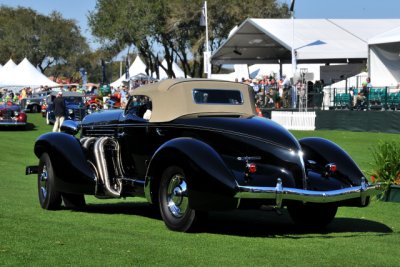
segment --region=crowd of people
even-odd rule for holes
[[[126,105],[129,93],[128,85],[127,84],[116,87],[111,86],[107,85],[110,92],[102,95],[101,85],[93,85],[89,87],[83,88],[78,85],[74,84],[70,85],[65,85],[63,84],[56,88],[52,88],[47,86],[42,86],[35,88],[25,87],[17,91],[9,89],[4,88],[0,89],[0,98],[1,102],[8,102],[10,101],[17,104],[21,103],[22,99],[31,97],[35,93],[49,92],[53,90],[62,91],[66,91],[83,93],[85,95],[97,95],[100,97],[104,97],[109,98],[113,96],[117,98],[121,101],[122,105]],[[130,85],[131,91],[137,88],[147,84],[154,81],[142,80],[133,80]]]
[[[353,86],[348,89],[345,93],[334,92],[333,102],[334,102],[333,106],[341,108],[343,105],[346,109],[363,110],[370,110],[371,108],[370,98],[369,98],[371,91],[373,88],[370,77],[367,77],[366,80],[361,83],[361,89]],[[349,95],[349,98],[344,97],[344,99],[340,99],[340,95]]]
[[[23,99],[28,97],[32,95],[32,88],[28,87],[26,87],[16,92],[13,91],[13,90],[2,88],[4,89],[0,89],[0,99],[5,102],[12,101],[10,102],[18,103]]]
[[[260,78],[254,79],[246,79],[242,78],[240,82],[246,84],[253,88],[257,107],[262,108],[280,109],[283,108],[296,108],[301,105],[307,91],[308,94],[308,101],[318,94],[319,101],[313,101],[315,106],[321,106],[323,94],[322,89],[324,85],[323,81],[317,81],[314,83],[309,82],[305,83],[299,79],[293,87],[290,79],[285,75],[279,78],[272,76],[265,75]],[[108,86],[109,90],[106,94],[102,94],[101,85],[95,85],[85,89],[76,85],[60,85],[60,91],[69,91],[80,92],[86,95],[99,95],[104,102],[111,99],[111,102],[119,101],[121,108],[125,108],[130,91],[154,81],[142,80],[135,80],[129,84],[124,84],[118,87]],[[34,93],[50,91],[54,89],[47,86],[41,86],[38,88],[34,88],[29,87],[23,88],[17,92],[5,89],[0,90],[0,98],[4,101],[11,101],[18,104],[22,99],[30,97]],[[359,106],[367,100],[369,91],[372,87],[370,77],[362,84],[362,88],[356,95],[352,95],[353,102],[355,106]],[[350,95],[354,91],[350,89]],[[237,78],[235,82],[239,82]]]
[[[287,108],[295,108],[301,105],[306,93],[306,85],[309,92],[321,94],[319,102],[322,102],[322,95],[323,81],[317,81],[314,83],[308,84],[299,79],[293,86],[291,81],[285,74],[277,79],[273,76],[262,76],[262,78],[256,79],[246,79],[242,78],[241,82],[248,85],[253,88],[257,107],[264,108],[272,108],[276,109]],[[235,82],[239,82],[237,78]]]

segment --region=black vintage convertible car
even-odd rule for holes
[[[63,98],[65,105],[65,120],[72,120],[80,123],[87,113],[87,109],[85,103],[85,99],[83,94],[78,92],[73,92],[67,91],[63,93]],[[54,108],[53,102],[57,94],[57,91],[53,91],[47,97],[45,101],[47,105],[45,119],[46,117],[46,124],[54,124],[55,121]]]
[[[51,210],[59,209],[63,201],[65,207],[80,208],[85,205],[84,194],[94,195],[99,198],[144,197],[151,203],[158,205],[164,222],[169,229],[180,231],[188,231],[199,225],[209,211],[228,210],[244,208],[257,209],[261,207],[287,208],[294,222],[304,226],[323,227],[332,221],[339,206],[363,207],[368,205],[370,197],[380,191],[379,185],[369,185],[364,175],[347,153],[331,141],[313,137],[296,140],[290,132],[271,120],[256,116],[253,90],[244,84],[200,79],[167,80],[133,90],[125,110],[115,110],[94,113],[85,117],[80,127],[74,121],[65,121],[62,127],[63,133],[48,133],[38,137],[33,150],[39,160],[38,166],[27,166],[26,174],[37,173],[39,201],[42,208]],[[73,137],[80,131],[80,138]]]

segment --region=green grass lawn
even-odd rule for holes
[[[336,218],[324,231],[304,232],[295,227],[285,211],[280,215],[270,211],[238,211],[227,213],[212,213],[204,231],[193,234],[173,232],[166,228],[156,209],[149,206],[143,199],[99,200],[93,197],[85,197],[89,207],[83,211],[62,210],[58,211],[46,211],[41,209],[38,201],[35,175],[25,176],[25,166],[34,164],[38,161],[33,153],[33,143],[40,134],[51,130],[51,126],[45,125],[45,120],[38,114],[28,114],[28,121],[33,124],[27,131],[0,130],[0,266],[155,266],[349,266],[400,266],[400,203],[373,201],[368,208],[340,208]],[[314,131],[312,132],[294,132],[295,137],[318,136],[330,139],[343,147],[354,159],[364,171],[370,171],[371,149],[378,140],[398,140],[399,135],[391,134],[336,131]]]

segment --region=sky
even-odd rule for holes
[[[363,19],[394,18],[400,19],[400,0],[295,0],[295,18],[311,19],[316,18],[334,18],[338,19],[343,18]],[[0,0],[0,5],[4,5],[12,7],[22,6],[31,8],[41,14],[47,15],[54,11],[60,12],[64,18],[76,20],[81,29],[82,35],[86,37],[92,49],[94,49],[100,46],[93,37],[87,24],[87,17],[90,11],[94,11],[96,4],[96,0]],[[277,2],[290,4],[292,0],[278,0]],[[207,2],[216,1],[223,1],[221,0],[210,0]],[[209,12],[208,16],[213,16]]]

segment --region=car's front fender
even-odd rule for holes
[[[39,158],[44,152],[49,153],[56,178],[55,181],[56,190],[69,193],[77,193],[94,194],[95,186],[95,177],[87,162],[84,152],[78,139],[68,134],[62,133],[47,133],[40,136],[36,141],[34,148],[35,155]]]
[[[169,166],[176,165],[184,169],[189,189],[189,203],[192,209],[207,210],[219,210],[235,208],[238,200],[233,197],[237,186],[234,176],[220,156],[212,147],[203,142],[193,138],[177,138],[169,141],[161,146],[154,154],[149,164],[146,177],[146,186],[145,191],[147,199],[151,202],[155,202],[157,195],[159,182],[163,171]]]

